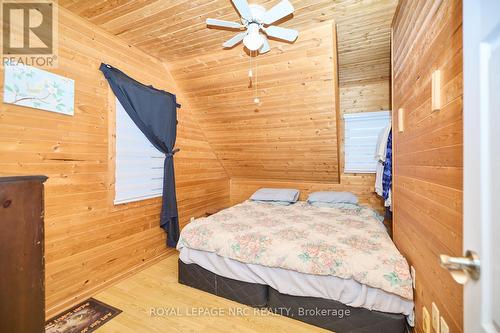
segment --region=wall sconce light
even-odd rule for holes
[[[404,110],[403,108],[399,108],[398,111],[398,132],[404,132]]]
[[[433,112],[435,111],[439,111],[441,108],[441,72],[440,70],[436,70],[432,73],[431,82],[432,89],[431,103],[431,107]]]

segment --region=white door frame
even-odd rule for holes
[[[464,96],[463,122],[464,128],[464,201],[463,248],[473,250],[479,254],[481,262],[481,278],[477,281],[469,281],[464,287],[464,333],[500,332],[500,328],[494,325],[495,311],[493,307],[492,296],[494,292],[493,284],[500,281],[492,281],[493,271],[493,260],[500,260],[499,258],[492,258],[493,247],[500,242],[500,235],[492,235],[492,222],[500,223],[500,221],[492,221],[493,212],[500,204],[500,199],[492,190],[492,182],[498,182],[500,170],[492,170],[493,160],[500,155],[500,142],[492,142],[494,137],[500,138],[496,131],[500,131],[500,124],[491,125],[493,112],[489,104],[491,87],[488,86],[491,73],[488,65],[491,47],[500,43],[500,28],[491,23],[500,22],[500,0],[463,0],[463,42],[464,68],[463,72]],[[500,94],[500,86],[497,93]]]

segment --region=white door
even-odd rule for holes
[[[464,329],[466,333],[487,332],[500,332],[500,0],[463,0],[464,96],[464,249],[477,252],[480,262],[480,276],[478,280],[471,279],[464,285]]]

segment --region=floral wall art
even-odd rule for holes
[[[4,67],[4,103],[8,103],[23,106],[69,115],[74,115],[74,80],[67,78],[33,67],[19,64],[15,65],[6,65]]]

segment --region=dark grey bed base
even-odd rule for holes
[[[178,279],[179,283],[193,287],[240,303],[259,308],[267,307],[268,299],[268,289],[267,285],[243,282],[228,278],[222,277],[195,264],[185,264],[179,258],[178,263]]]
[[[404,333],[406,329],[406,319],[404,315],[372,311],[362,308],[354,308],[333,300],[311,297],[294,296],[283,294],[266,285],[244,282],[220,276],[195,264],[185,264],[179,259],[178,282],[240,303],[259,308],[267,308],[276,313],[283,315],[320,327],[340,333]]]

